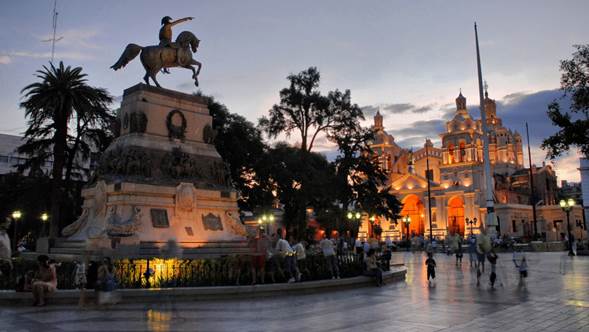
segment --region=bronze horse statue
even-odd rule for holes
[[[161,87],[156,78],[157,73],[164,68],[180,67],[192,70],[195,84],[198,88],[198,75],[201,69],[202,64],[192,58],[192,53],[196,53],[200,40],[192,33],[188,31],[183,31],[177,37],[172,47],[164,47],[156,45],[143,47],[136,44],[128,44],[119,59],[111,68],[117,70],[124,67],[140,53],[140,58],[146,72],[143,80],[149,85],[149,77],[154,82],[157,87]],[[192,67],[196,65],[198,69]]]

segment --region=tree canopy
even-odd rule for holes
[[[52,156],[53,160],[52,171],[52,195],[50,233],[50,237],[54,238],[58,236],[61,204],[63,200],[63,188],[64,168],[66,168],[66,182],[70,180],[74,168],[79,162],[87,160],[93,147],[104,147],[108,142],[108,129],[115,118],[107,106],[112,102],[112,98],[105,89],[92,87],[87,84],[86,74],[82,74],[82,68],[66,66],[61,62],[56,68],[53,64],[38,71],[36,75],[39,81],[26,86],[21,92],[25,99],[20,105],[25,111],[28,121],[25,135],[26,143],[18,150],[31,156],[31,161],[28,166],[37,167]]]
[[[268,117],[262,117],[259,122],[260,126],[271,138],[275,138],[282,133],[289,137],[295,132],[300,136],[301,141],[300,150],[307,153],[312,150],[318,136],[323,133],[328,139],[333,140],[343,131],[360,126],[359,121],[363,119],[362,111],[358,105],[351,103],[351,94],[348,89],[343,92],[336,90],[324,95],[319,91],[320,74],[316,67],[311,67],[297,74],[291,74],[287,78],[290,83],[289,87],[280,90],[280,103],[275,105],[270,109]]]
[[[555,158],[570,150],[572,146],[576,146],[585,157],[589,157],[589,45],[574,45],[576,50],[573,54],[572,59],[562,60],[560,64],[560,69],[562,73],[561,80],[561,89],[563,92],[563,97],[570,95],[571,99],[570,113],[567,111],[562,111],[558,101],[552,102],[548,107],[548,115],[554,125],[560,129],[557,133],[545,139],[542,144],[542,148],[546,149],[549,157]]]

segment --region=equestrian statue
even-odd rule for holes
[[[115,70],[123,68],[139,54],[143,66],[146,72],[143,80],[149,85],[149,78],[153,81],[157,87],[161,87],[158,82],[156,76],[160,70],[164,73],[170,73],[166,68],[180,67],[192,70],[195,84],[198,88],[198,75],[201,69],[202,64],[192,58],[192,54],[197,52],[200,41],[194,34],[188,31],[184,31],[179,34],[174,42],[172,42],[172,26],[194,18],[188,17],[173,21],[171,17],[165,16],[161,22],[162,26],[159,33],[159,37],[160,41],[159,45],[155,45],[143,47],[136,44],[128,44],[119,59],[111,68]],[[196,70],[193,66],[197,66]]]

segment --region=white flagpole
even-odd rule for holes
[[[479,47],[477,26],[475,21],[474,25],[476,46],[477,61],[478,79],[480,103],[481,118],[483,135],[484,168],[484,172],[486,188],[486,206],[487,210],[486,223],[486,227],[491,234],[495,234],[497,224],[495,216],[494,205],[493,185],[492,176],[490,165],[489,146],[489,141],[486,117],[486,113],[484,107],[483,83]]]

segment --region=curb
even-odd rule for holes
[[[286,294],[304,294],[315,293],[319,291],[330,291],[374,285],[373,278],[365,276],[356,277],[333,280],[324,280],[295,283],[285,283],[239,286],[218,286],[196,287],[141,289],[121,289],[117,291],[122,298],[122,303],[185,301],[265,297]],[[9,305],[29,305],[32,301],[32,294],[28,292],[0,291],[0,306]],[[80,294],[79,290],[59,290],[48,298],[48,305],[57,304],[78,304]],[[383,281],[394,282],[404,280],[407,270],[406,266],[391,266],[391,270],[383,273]],[[86,290],[86,303],[95,303],[96,293],[91,290]]]

